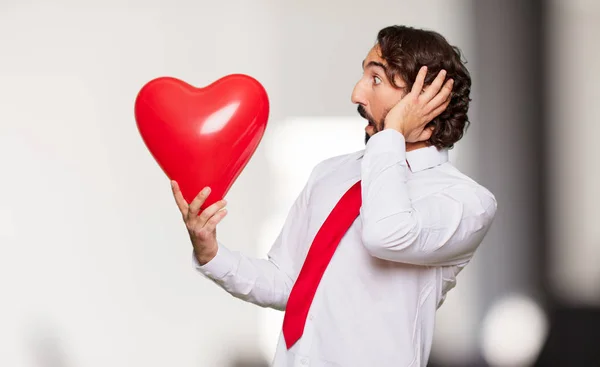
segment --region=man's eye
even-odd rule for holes
[[[376,76],[374,76],[373,79],[374,84],[377,85],[381,83],[382,81],[380,77]]]

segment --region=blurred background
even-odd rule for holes
[[[431,0],[425,1],[257,0],[251,1],[117,0],[0,0],[0,366],[62,367],[97,366],[262,367],[271,361],[283,314],[236,300],[192,270],[190,242],[172,197],[168,181],[143,144],[135,124],[132,107],[138,90],[149,80],[167,74],[201,87],[229,73],[248,73],[263,83],[271,99],[271,116],[261,145],[228,194],[229,215],[219,228],[219,239],[233,249],[262,258],[276,237],[288,209],[313,167],[321,159],[363,148],[364,125],[350,101],[350,94],[362,71],[359,65],[376,39],[377,31],[387,25],[402,24],[438,31],[462,49],[474,82],[469,132],[451,153],[453,163],[493,192],[500,205],[495,223],[471,264],[459,275],[458,284],[440,310],[430,366],[600,366],[600,244],[597,124],[600,77],[600,2],[595,0]]]

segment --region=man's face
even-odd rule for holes
[[[387,114],[394,105],[399,102],[404,94],[404,89],[405,83],[400,80],[396,80],[398,88],[393,86],[387,78],[385,71],[387,66],[384,60],[380,57],[379,48],[377,45],[371,49],[363,63],[363,74],[361,79],[357,83],[352,93],[352,102],[358,105],[358,113],[369,122],[365,129],[365,144],[370,137],[384,128],[384,121]]]

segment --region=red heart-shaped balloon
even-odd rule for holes
[[[252,77],[240,73],[226,76],[203,88],[196,88],[187,83],[172,77],[162,77],[152,80],[143,86],[135,100],[135,117],[138,129],[145,144],[156,161],[169,178],[178,182],[184,197],[188,203],[206,186],[211,187],[211,194],[203,205],[202,209],[223,198],[227,193],[256,150],[264,134],[269,113],[269,103],[267,94],[263,86]]]

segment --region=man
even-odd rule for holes
[[[363,62],[364,73],[351,94],[360,114],[368,120],[365,150],[332,158],[318,164],[292,207],[282,230],[266,259],[254,259],[228,249],[216,239],[215,228],[226,214],[224,199],[198,213],[211,189],[205,188],[188,206],[174,181],[173,192],[190,234],[197,269],[234,296],[261,306],[287,311],[273,366],[338,366],[347,367],[426,366],[433,337],[435,313],[456,281],[456,276],[470,260],[489,228],[496,211],[496,200],[489,191],[458,171],[448,160],[448,150],[461,138],[468,123],[467,115],[471,80],[458,51],[437,33],[401,26],[393,26],[380,30],[376,43]],[[324,240],[321,232],[342,233],[337,240]]]

